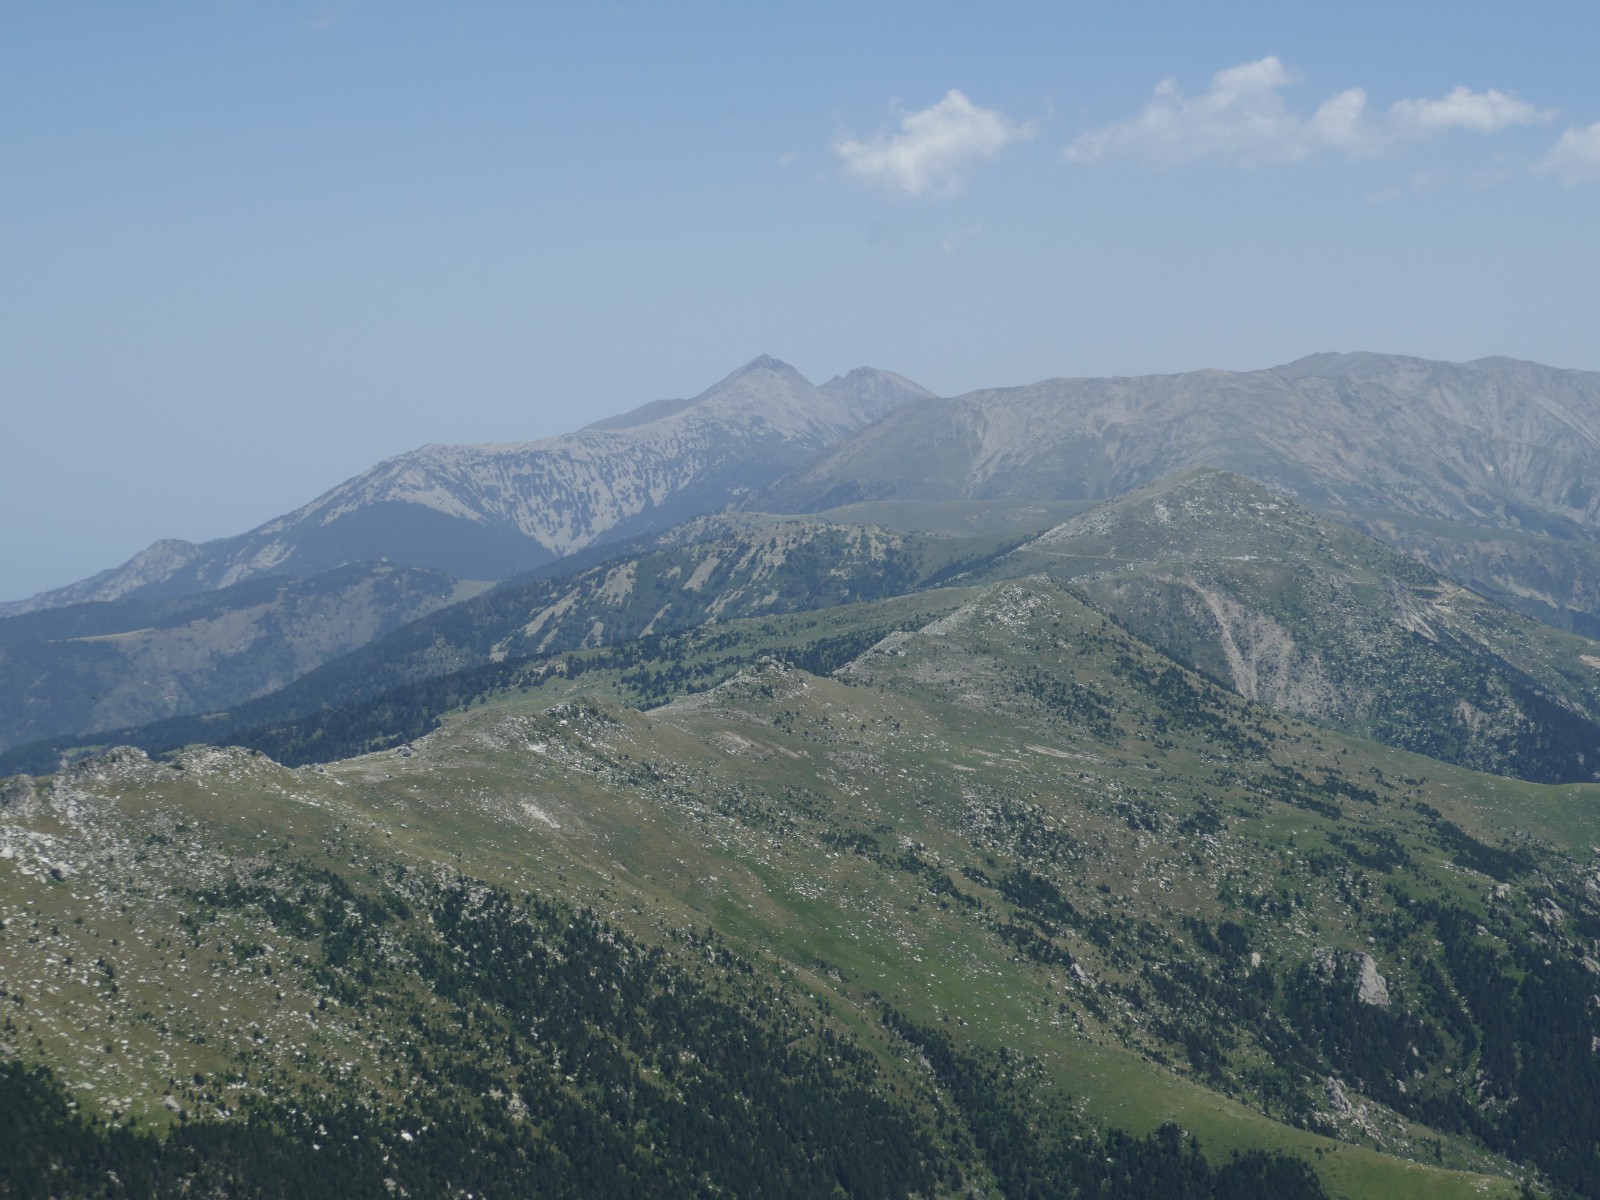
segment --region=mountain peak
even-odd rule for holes
[[[808,388],[814,385],[791,365],[764,353],[751,360],[718,381],[699,395],[686,402],[685,408],[711,397],[748,376],[764,372],[775,375]]]
[[[936,398],[936,394],[899,374],[882,369],[862,366],[854,369],[843,375],[837,375],[820,385],[820,390],[840,395],[858,396],[888,392],[903,393],[905,398]]]
[[[751,360],[739,370],[740,374],[759,369],[763,369],[798,375],[798,371],[788,364],[769,355],[763,354]]]
[[[720,381],[717,387],[723,386],[747,375],[762,371],[774,373],[809,386],[810,382],[800,372],[790,365],[770,355],[762,354],[751,360]]]

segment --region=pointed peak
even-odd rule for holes
[[[769,355],[760,355],[732,372],[694,398],[690,403],[696,403],[711,396],[747,376],[763,372],[774,374],[809,388],[812,384],[792,366]]]
[[[751,360],[733,372],[718,384],[719,387],[750,374],[762,371],[780,375],[801,383],[811,386],[809,381],[792,366],[769,355],[763,354]]]
[[[892,374],[870,367],[862,366],[854,369],[842,375],[836,375],[821,386],[825,388],[836,387],[849,384],[866,382],[883,375]]]
[[[799,374],[792,366],[769,355],[764,354],[756,357],[742,367],[737,373],[742,374],[761,369],[790,374]]]

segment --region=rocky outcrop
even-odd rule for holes
[[[1376,962],[1370,954],[1361,954],[1357,982],[1357,997],[1362,1003],[1380,1007],[1387,1007],[1390,1002],[1388,987],[1385,979],[1378,971]]]

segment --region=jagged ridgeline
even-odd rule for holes
[[[890,372],[861,368],[815,387],[789,365],[761,355],[693,398],[657,401],[567,434],[538,441],[480,445],[428,445],[378,464],[302,506],[243,534],[200,544],[165,538],[117,568],[28,600],[0,605],[0,617],[91,601],[165,598],[208,591],[267,575],[311,576],[348,563],[383,561],[444,571],[461,578],[500,580],[590,546],[668,529],[771,482],[901,404],[931,396],[925,389]]]
[[[413,1194],[624,1193],[850,1195],[1515,1195],[1524,1179],[1592,1195],[1600,1182],[1595,939],[1600,933],[1593,788],[1492,778],[1286,719],[1179,665],[1067,591],[1035,578],[859,605],[943,602],[823,676],[771,656],[710,688],[644,713],[595,693],[554,704],[545,690],[498,692],[407,748],[295,770],[242,750],[191,750],[164,765],[127,750],[6,791],[0,885],[9,1094],[49,1145],[98,1146],[134,1170],[199,1181],[246,1173],[271,1195],[295,1186],[404,1187]]]

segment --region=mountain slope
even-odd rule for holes
[[[493,445],[429,445],[379,464],[302,507],[242,535],[198,545],[172,540],[158,542],[120,568],[0,609],[0,615],[125,596],[161,597],[219,588],[268,573],[306,577],[348,562],[386,560],[478,579],[501,579],[598,541],[666,528],[765,485],[901,403],[930,393],[890,373],[863,369],[815,388],[788,365],[762,356],[690,400],[661,402],[574,433],[534,442]]]
[[[1340,520],[1398,549],[1475,592],[1550,625],[1600,639],[1600,541],[1557,537],[1535,531],[1485,527],[1411,517],[1398,513],[1355,510],[1338,513]]]
[[[1588,846],[1597,839],[1593,787],[1550,788],[1488,778],[1286,720],[1182,669],[1054,585],[1023,579],[971,594],[935,621],[892,635],[828,678],[770,662],[649,714],[509,692],[401,750],[295,771],[241,751],[194,751],[165,766],[126,752],[8,788],[0,814],[0,926],[9,1054],[50,1068],[85,1108],[169,1127],[174,1106],[202,1128],[300,1132],[338,1170],[371,1145],[398,1187],[436,1195],[440,1171],[482,1195],[571,1187],[553,1169],[585,1142],[603,1147],[595,1163],[639,1162],[652,1193],[706,1169],[699,1148],[740,1138],[797,1172],[825,1163],[847,1194],[1034,1197],[1070,1181],[1082,1194],[1289,1197],[1318,1194],[1285,1153],[1333,1196],[1512,1196],[1530,1169],[1582,1195],[1600,1190],[1590,939],[1600,928]],[[710,1176],[736,1194],[828,1194],[831,1183],[746,1181]],[[858,1165],[828,1155],[840,1121],[874,1151]],[[1255,1183],[1215,1181],[1237,1151]]]
[[[0,621],[0,750],[56,734],[85,733],[143,723],[185,713],[229,707],[280,688],[309,671],[413,620],[472,594],[484,585],[463,584],[438,571],[381,564],[356,564],[306,580],[262,578],[200,595],[167,600],[94,602],[41,611]]]
[[[1377,354],[1320,354],[1270,370],[1104,379],[1054,379],[1023,387],[978,391],[954,399],[914,401],[776,485],[756,503],[777,511],[804,511],[880,499],[1103,499],[1199,464],[1234,470],[1304,503],[1332,509],[1371,508],[1476,524],[1544,528],[1595,537],[1600,527],[1600,374],[1560,370],[1504,358],[1457,364]]]
[[[732,515],[690,523],[652,539],[646,551],[520,584],[507,584],[415,621],[308,673],[278,691],[220,713],[175,718],[134,728],[44,740],[0,755],[11,770],[48,770],[88,746],[128,743],[159,753],[194,742],[227,742],[315,714],[350,709],[403,686],[498,663],[545,657],[747,617],[815,610],[908,592],[986,560],[1017,542],[1016,536],[935,537],[801,520]]]
[[[1547,626],[1454,585],[1420,563],[1231,473],[1201,469],[1126,494],[1072,519],[1016,550],[989,569],[1014,574],[1041,572],[1060,580],[1142,639],[1245,696],[1324,724],[1477,769],[1548,782],[1600,779],[1600,644]]]

